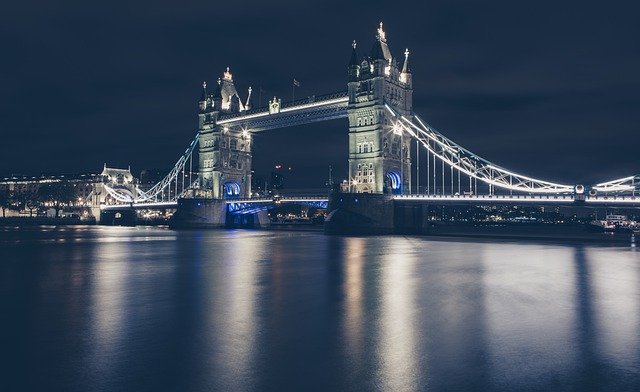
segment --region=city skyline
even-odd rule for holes
[[[132,166],[134,171],[171,166],[197,130],[197,99],[203,79],[212,84],[229,65],[243,97],[249,85],[254,88],[253,105],[257,105],[261,88],[263,104],[271,95],[290,101],[293,78],[300,82],[296,97],[346,90],[347,66],[353,38],[362,54],[367,52],[374,40],[376,23],[384,21],[392,54],[400,60],[406,45],[411,50],[415,110],[443,133],[473,151],[507,167],[536,176],[569,182],[598,181],[635,174],[640,169],[634,154],[640,142],[636,136],[640,99],[634,89],[640,82],[634,70],[640,60],[633,41],[637,29],[627,8],[600,9],[588,2],[554,5],[544,2],[522,8],[496,1],[496,10],[470,3],[465,7],[430,1],[426,13],[392,10],[380,1],[360,12],[358,19],[348,16],[358,11],[356,5],[340,5],[345,14],[327,16],[336,7],[332,2],[321,6],[313,18],[293,5],[288,13],[251,3],[245,8],[190,5],[171,10],[130,5],[126,12],[81,6],[49,12],[45,6],[34,12],[12,5],[15,17],[4,24],[11,61],[5,62],[2,129],[22,129],[5,133],[0,176],[19,173],[99,171],[103,163],[118,167]],[[347,156],[347,124],[342,119],[255,135],[254,171],[268,173],[275,161],[288,161],[298,172],[311,173],[300,182],[306,187],[326,180],[328,165],[332,165],[337,178],[345,177]],[[420,5],[407,3],[407,10]]]

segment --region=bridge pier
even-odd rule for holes
[[[264,228],[269,226],[269,219],[266,211],[261,211],[251,214],[238,215],[230,213],[225,199],[211,199],[197,198],[189,199],[179,199],[177,209],[170,222],[170,228],[175,229],[226,228]]]
[[[187,198],[183,199],[179,199],[177,209],[170,222],[170,227],[179,229],[182,228],[222,228],[226,227],[227,208],[225,201],[221,199]]]
[[[335,234],[339,235],[358,234],[368,235],[381,234],[391,234],[395,232],[394,227],[394,201],[391,195],[383,194],[361,193],[333,193],[329,196],[328,213],[324,229],[326,234]]]
[[[103,210],[98,213],[99,218],[96,218],[96,223],[101,225],[114,226],[136,226],[136,211],[132,209],[124,209],[122,210],[111,210],[107,211]]]

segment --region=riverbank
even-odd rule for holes
[[[93,217],[85,219],[82,219],[78,217],[61,217],[57,218],[51,217],[24,217],[21,216],[17,217],[8,217],[0,218],[0,226],[30,226],[53,225],[53,226],[60,225],[95,225],[97,221]]]

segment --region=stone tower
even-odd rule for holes
[[[400,131],[394,124],[396,120],[385,107],[386,104],[396,112],[410,119],[412,118],[412,79],[408,64],[408,49],[404,53],[404,61],[401,70],[389,49],[382,23],[380,23],[374,44],[369,55],[359,59],[355,41],[348,71],[348,89],[349,99],[348,108],[349,130],[349,192],[360,193],[408,193],[411,179],[410,136]]]
[[[233,78],[228,67],[222,78],[218,80],[213,93],[208,93],[204,82],[199,107],[199,188],[197,193],[199,197],[218,199],[251,197],[251,165],[252,161],[250,133],[241,129],[229,128],[217,123],[228,116],[248,110],[249,98],[244,106],[234,85]]]

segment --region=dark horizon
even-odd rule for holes
[[[490,5],[467,1],[406,2],[390,9],[387,2],[371,1],[367,7],[330,1],[309,10],[296,2],[281,2],[279,7],[249,1],[244,8],[227,4],[165,4],[140,2],[116,7],[70,2],[61,7],[48,4],[10,4],[0,18],[5,59],[0,67],[3,142],[0,157],[0,178],[15,173],[34,175],[44,172],[99,172],[104,163],[114,167],[131,167],[134,174],[146,169],[171,168],[197,131],[196,107],[202,80],[212,84],[228,65],[243,99],[249,86],[254,88],[253,106],[257,106],[260,87],[264,90],[262,101],[273,95],[289,101],[293,77],[301,82],[296,98],[346,90],[346,67],[354,38],[362,55],[372,45],[378,21],[383,20],[390,48],[397,59],[408,46],[414,83],[414,110],[441,132],[472,151],[508,169],[552,181],[593,183],[640,173],[638,125],[640,119],[639,30],[635,16],[640,6],[630,2],[613,2],[604,8],[594,1],[520,4],[499,0]],[[308,187],[324,183],[330,163],[337,178],[346,175],[347,145],[346,119],[262,133],[255,136],[254,171],[265,176],[277,161],[294,167],[292,181]]]

